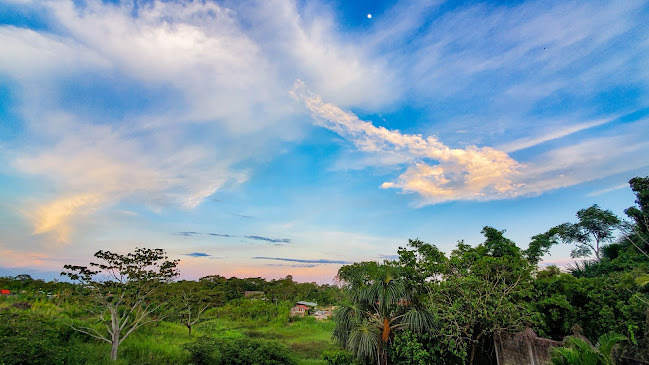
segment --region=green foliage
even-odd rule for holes
[[[441,356],[440,351],[439,342],[434,341],[434,338],[428,334],[419,334],[407,331],[398,334],[390,345],[388,352],[389,359],[391,364],[410,365],[446,364],[451,358]]]
[[[400,262],[404,267],[406,282],[427,295],[421,297],[435,315],[440,326],[431,336],[416,338],[431,356],[435,356],[438,362],[461,363],[471,356],[478,358],[480,349],[478,345],[497,331],[517,331],[532,321],[532,314],[528,308],[534,266],[523,252],[510,240],[504,237],[504,232],[491,227],[485,227],[482,231],[485,237],[485,242],[475,247],[459,242],[456,249],[447,257],[434,246],[418,241],[410,241],[411,250],[399,248]],[[415,348],[416,344],[410,343],[408,347]]]
[[[649,233],[649,225],[646,224],[649,222],[649,176],[645,177],[638,177],[632,178],[629,182],[631,189],[636,195],[636,201],[637,207],[631,207],[625,210],[625,214],[632,218],[639,229],[641,233]]]
[[[271,303],[267,301],[243,299],[238,299],[230,302],[224,306],[209,310],[204,314],[207,316],[215,316],[227,318],[236,321],[253,321],[267,323],[272,322],[279,325],[283,325],[287,323],[289,319],[290,308],[292,307],[292,303],[288,302],[275,303]]]
[[[359,361],[371,362],[380,361],[384,364],[387,359],[386,347],[397,331],[407,329],[418,332],[431,330],[435,320],[431,313],[423,308],[417,306],[417,296],[409,291],[401,269],[390,264],[378,264],[374,262],[364,262],[341,267],[338,274],[339,279],[344,283],[344,289],[349,302],[340,306],[335,312],[333,318],[336,324],[332,337],[343,347],[351,352]]]
[[[328,365],[354,365],[358,364],[358,363],[352,354],[344,350],[337,350],[335,351],[327,351],[323,352],[323,359],[326,360]]]
[[[230,339],[216,339],[204,336],[191,343],[185,345],[185,347],[191,354],[191,359],[194,364],[199,365],[289,365],[297,363],[287,347],[275,341],[271,341],[262,339],[252,339],[246,338],[234,340]]]
[[[601,250],[604,245],[612,241],[614,231],[620,227],[622,222],[618,217],[609,210],[602,209],[596,204],[588,208],[577,211],[578,223],[564,223],[552,229],[563,242],[569,244],[574,244],[575,247],[571,253],[571,257],[575,258],[586,257],[594,254],[597,260],[601,260]]]
[[[613,351],[616,345],[620,342],[626,340],[624,336],[614,333],[610,333],[599,336],[596,346],[592,345],[584,339],[576,337],[569,337],[566,341],[566,347],[553,348],[551,363],[554,365],[614,365]]]
[[[22,310],[15,312],[5,310],[0,312],[0,348],[1,360],[5,365],[14,364],[62,364],[67,363],[68,356],[67,343],[75,334],[73,330],[61,321]]]

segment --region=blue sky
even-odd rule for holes
[[[649,174],[649,30],[649,5],[642,1],[511,1],[507,2],[379,1],[82,1],[2,0],[0,10],[0,273],[59,271],[63,264],[88,262],[95,250],[106,249],[124,252],[136,246],[164,248],[181,262],[181,271],[187,279],[213,274],[277,278],[290,274],[300,281],[330,282],[342,263],[390,258],[410,238],[420,238],[450,252],[458,239],[477,245],[483,225],[504,229],[523,248],[531,236],[573,218],[576,211],[596,203],[619,214],[635,200],[626,183],[631,177]],[[569,247],[555,247],[545,263],[568,263]]]

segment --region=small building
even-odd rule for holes
[[[317,303],[310,302],[304,301],[297,301],[296,303],[297,305],[301,305],[312,308],[313,307],[317,307]]]
[[[292,317],[304,317],[307,315],[310,308],[304,305],[300,304],[296,304],[295,306],[291,308],[290,315]]]
[[[6,289],[1,289],[0,292],[1,295],[8,295],[12,294],[10,292],[10,290]]]

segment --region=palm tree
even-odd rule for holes
[[[332,336],[343,347],[352,352],[359,361],[370,363],[387,364],[386,344],[394,337],[396,331],[407,329],[416,332],[420,332],[431,329],[435,319],[431,313],[414,305],[414,296],[406,290],[405,284],[394,267],[372,263],[353,264],[354,270],[345,271],[344,266],[339,273],[339,277],[345,282],[345,290],[349,303],[338,308],[333,317],[336,324]]]
[[[584,339],[570,336],[566,341],[566,347],[554,348],[551,361],[552,365],[614,365],[613,354],[613,350],[618,343],[627,339],[624,336],[610,332],[599,337],[596,345],[594,346]]]

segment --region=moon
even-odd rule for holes
[[[372,14],[369,14],[368,12],[367,17],[369,19],[373,18],[372,17]]]

